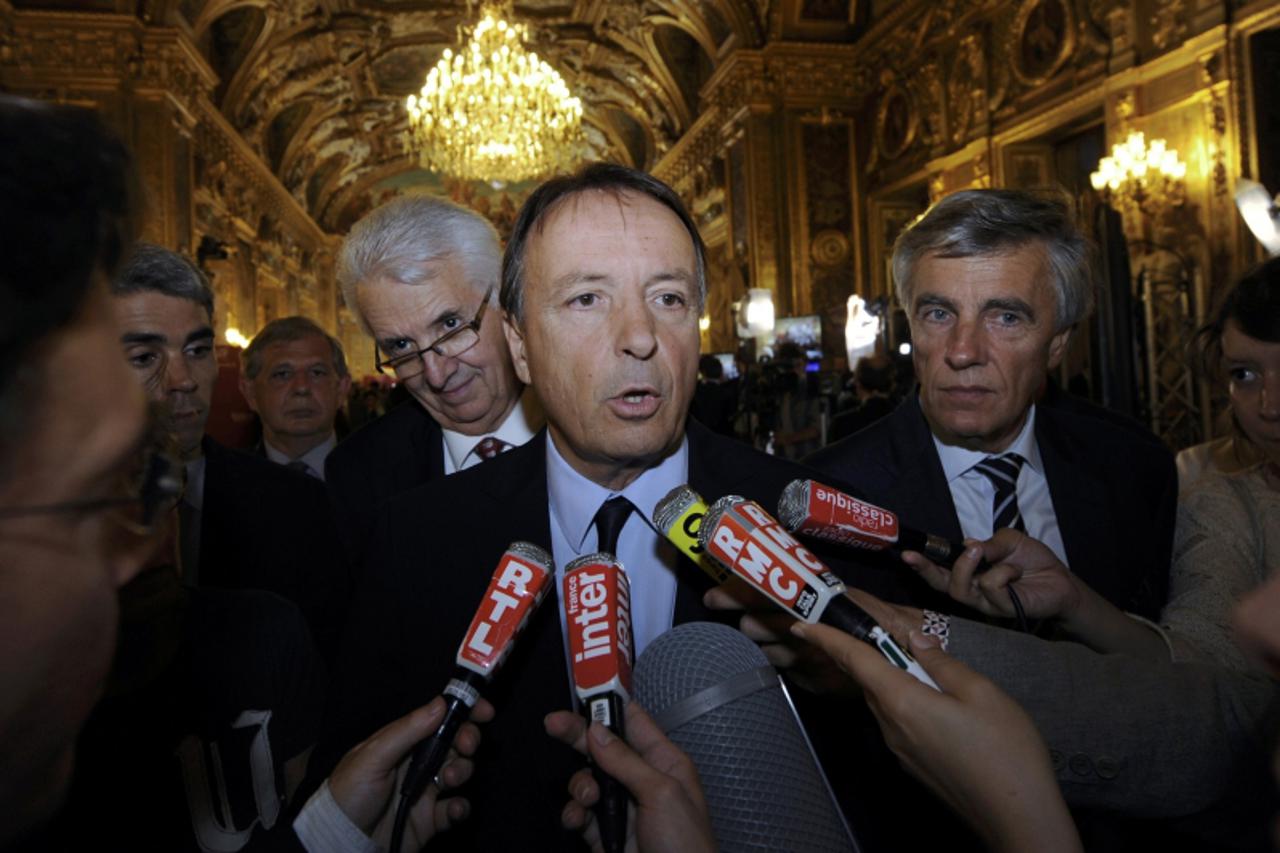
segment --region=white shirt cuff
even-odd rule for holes
[[[311,853],[378,853],[382,849],[350,820],[333,798],[327,778],[320,788],[313,794],[293,823],[293,828],[304,848]]]

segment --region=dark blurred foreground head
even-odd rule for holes
[[[134,574],[140,564],[138,450],[146,436],[144,402],[122,359],[106,286],[134,236],[132,179],[127,151],[91,111],[0,96],[0,220],[6,224],[0,232],[0,756],[0,847],[37,825],[56,811],[71,773],[76,734],[101,691],[112,658],[117,618],[116,588]]]

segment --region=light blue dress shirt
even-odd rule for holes
[[[650,642],[670,628],[673,622],[679,552],[652,524],[652,514],[655,507],[672,489],[688,481],[688,451],[687,440],[659,465],[644,472],[620,492],[613,492],[589,480],[571,467],[556,449],[554,440],[549,433],[545,445],[551,539],[556,568],[557,591],[563,590],[563,569],[571,560],[597,551],[597,535],[593,521],[601,504],[620,493],[636,507],[620,532],[616,556],[625,568],[630,583],[632,627],[637,657]],[[562,606],[559,615],[563,637],[568,639]]]
[[[1024,458],[1017,484],[1017,503],[1028,535],[1049,547],[1064,565],[1068,563],[1034,430],[1036,410],[1032,405],[1022,429],[1012,443],[1000,453],[990,454],[944,444],[933,436],[964,537],[982,540],[990,538],[993,533],[992,507],[995,489],[991,481],[973,467],[989,456],[1015,452]]]

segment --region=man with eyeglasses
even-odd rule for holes
[[[185,257],[156,245],[138,244],[112,282],[113,301],[125,360],[173,433],[186,468],[187,484],[180,507],[180,564],[184,580],[191,586],[268,590],[298,604],[325,659],[335,654],[347,598],[345,567],[337,553],[339,545],[331,531],[329,506],[323,485],[312,478],[246,453],[226,448],[204,434],[217,369],[213,349],[213,293],[203,273]]]
[[[260,330],[242,353],[241,392],[249,406],[259,417],[263,429],[259,452],[268,460],[323,480],[326,459],[338,442],[334,421],[350,388],[350,378],[341,344],[312,320],[300,315],[273,320]]]
[[[494,304],[502,254],[494,227],[479,214],[434,196],[410,196],[387,202],[354,225],[339,254],[337,275],[346,303],[376,342],[377,370],[394,375],[416,402],[402,405],[347,437],[328,458],[326,478],[338,526],[352,566],[360,566],[379,508],[390,499],[423,484],[474,466],[528,441],[543,423],[539,406],[515,375]]]

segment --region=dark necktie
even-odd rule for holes
[[[476,445],[474,451],[477,456],[483,461],[491,460],[511,447],[509,443],[495,437],[490,436],[485,438]]]
[[[995,491],[992,506],[992,532],[1006,528],[1011,528],[1025,533],[1025,527],[1017,503],[1017,481],[1024,460],[1018,453],[1008,453],[1000,456],[990,456],[973,467],[993,484]]]
[[[287,463],[287,467],[314,478],[316,477],[316,472],[305,462],[299,459],[300,460],[293,460]]]
[[[597,530],[598,540],[597,550],[613,554],[616,558],[616,551],[619,535],[633,509],[631,502],[623,496],[616,496],[603,503],[595,515],[594,522]]]

